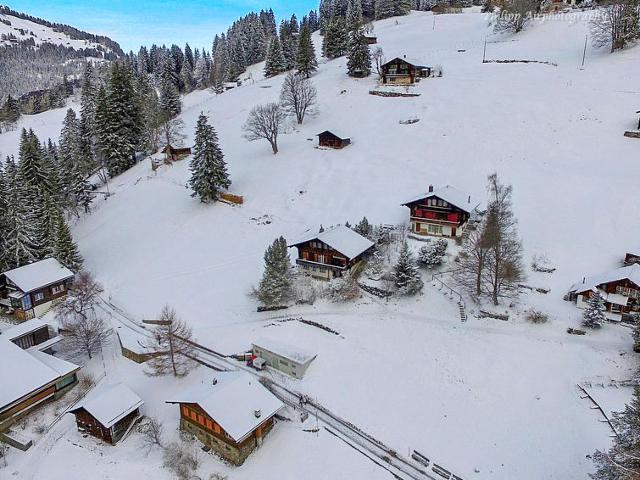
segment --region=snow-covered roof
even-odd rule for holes
[[[278,412],[284,405],[281,401],[265,388],[258,380],[247,372],[237,371],[216,374],[217,384],[199,385],[180,394],[166,403],[194,403],[198,405],[210,416],[232,437],[235,442],[241,442],[259,426]],[[255,413],[259,411],[259,417]]]
[[[70,373],[80,368],[68,362],[38,351],[25,351],[10,341],[0,340],[0,385],[0,410],[42,387],[55,381],[65,374]]]
[[[327,229],[323,232],[317,233],[309,233],[294,243],[288,245],[291,247],[313,240],[318,240],[323,242],[344,255],[351,259],[356,257],[372,247],[374,243],[347,227],[342,225],[338,225]]]
[[[70,270],[62,265],[54,258],[47,258],[3,273],[6,277],[22,291],[26,293],[73,277],[75,275]]]
[[[417,67],[423,67],[427,68],[423,61],[413,57],[402,54],[398,54],[400,55],[392,55],[387,57],[391,59],[386,62],[385,61],[385,65],[397,59],[399,59],[409,63]]]
[[[128,387],[122,383],[111,385],[96,388],[77,404],[72,407],[69,411],[71,413],[75,412],[82,408],[90,414],[101,423],[104,427],[109,428],[126,416],[144,404],[143,400],[134,392]]]
[[[569,291],[579,293],[591,290],[600,285],[621,280],[627,279],[639,286],[640,286],[640,264],[631,264],[633,265],[618,268],[613,270],[596,276],[588,277],[572,285]]]
[[[267,350],[279,356],[299,364],[307,364],[316,358],[317,354],[283,342],[269,338],[260,338],[253,342],[252,345],[261,349]]]
[[[343,140],[349,139],[350,137],[343,135],[342,136],[342,132],[337,132],[335,129],[329,130],[328,129],[323,131],[318,134],[315,135],[318,136],[319,136],[325,133],[328,133],[337,137]]]
[[[116,332],[119,338],[121,346],[126,349],[137,354],[147,354],[152,353],[149,348],[148,348],[143,345],[143,341],[147,338],[142,335],[128,328],[124,327],[118,327]]]
[[[433,189],[433,191],[422,193],[406,201],[401,205],[407,205],[412,203],[418,201],[433,197],[440,198],[462,210],[471,213],[480,206],[480,202],[475,199],[469,194],[461,191],[454,187],[446,184],[445,186]]]
[[[10,340],[12,340],[30,333],[40,329],[47,326],[47,324],[38,319],[35,318],[10,327],[5,329],[0,332],[0,338],[4,338]]]

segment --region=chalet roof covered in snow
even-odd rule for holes
[[[583,280],[572,285],[569,291],[579,293],[591,290],[600,285],[621,280],[627,279],[639,286],[640,286],[640,264],[633,264],[633,265],[622,267],[616,269],[596,276],[588,277]]]
[[[128,387],[122,383],[96,388],[80,402],[72,407],[68,412],[72,413],[81,409],[85,410],[101,423],[104,427],[109,428],[144,404],[143,400],[134,392]]]
[[[3,338],[3,339],[12,340],[17,338],[23,336],[47,326],[46,323],[36,318],[34,318],[21,323],[10,327],[5,329],[0,332],[0,339]]]
[[[401,205],[406,205],[433,197],[439,198],[469,213],[473,212],[475,210],[480,206],[480,202],[475,199],[469,194],[461,191],[454,187],[446,184],[445,186],[433,189],[433,191],[429,191],[418,195],[406,201]]]
[[[176,396],[166,403],[194,403],[198,405],[209,415],[232,437],[235,442],[241,442],[259,426],[278,412],[285,405],[272,394],[254,377],[246,372],[240,371],[220,373],[216,374],[217,384],[199,385]]]
[[[62,265],[54,258],[49,258],[20,267],[4,272],[3,275],[19,288],[23,293],[28,293],[32,291],[73,277],[75,275],[70,270]]]
[[[374,243],[347,227],[342,225],[338,225],[327,229],[323,232],[317,233],[310,233],[288,246],[293,247],[312,240],[318,240],[323,242],[349,258],[352,259],[363,253],[374,245]]]
[[[38,351],[25,351],[12,342],[0,338],[0,385],[0,410],[16,401],[67,374],[80,368],[68,362]]]
[[[345,135],[342,135],[342,132],[338,132],[334,130],[325,130],[315,135],[317,136],[321,136],[325,134],[329,134],[342,140],[344,140],[351,138]]]
[[[423,61],[413,57],[402,54],[397,55],[393,55],[389,56],[390,60],[389,60],[383,65],[386,65],[398,59],[402,60],[416,67],[421,67],[425,68],[426,66]]]
[[[253,342],[253,345],[261,349],[267,350],[277,355],[299,364],[305,364],[310,362],[317,357],[317,353],[312,353],[296,346],[285,343],[278,340],[263,337]]]

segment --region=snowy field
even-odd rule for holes
[[[567,287],[584,276],[617,267],[625,252],[638,247],[640,204],[634,200],[640,171],[640,142],[622,137],[623,130],[634,127],[639,104],[640,49],[610,55],[588,48],[585,69],[580,68],[587,24],[578,15],[536,23],[516,37],[494,35],[483,14],[469,13],[434,17],[428,12],[376,22],[375,34],[388,59],[403,54],[443,67],[444,77],[425,80],[412,89],[422,95],[414,98],[382,98],[367,94],[376,84],[374,77],[355,80],[345,76],[345,58],[322,63],[313,80],[318,89],[318,113],[279,139],[280,153],[274,157],[267,143],[242,140],[241,126],[253,104],[277,100],[283,76],[264,80],[254,66],[252,81],[219,96],[199,91],[184,98],[184,118],[190,146],[198,113],[207,113],[218,132],[233,182],[232,192],[246,196],[244,206],[200,205],[186,188],[188,160],[152,172],[149,159],[110,182],[114,194],[74,226],[74,233],[88,267],[104,285],[112,301],[139,319],[152,318],[168,302],[193,326],[198,341],[227,354],[247,350],[255,337],[270,336],[319,352],[302,382],[283,379],[405,455],[411,447],[429,455],[464,479],[583,479],[593,466],[587,455],[609,445],[609,430],[575,385],[596,379],[627,379],[636,367],[629,330],[614,324],[583,337],[566,335],[566,327],[579,325],[580,312],[562,299]],[[514,188],[513,200],[528,265],[533,255],[545,255],[558,270],[551,275],[530,272],[527,284],[551,289],[550,294],[527,293],[510,311],[510,322],[476,318],[471,306],[469,322],[461,323],[456,304],[429,282],[422,297],[386,303],[366,297],[349,306],[322,302],[277,313],[317,321],[341,333],[336,336],[295,321],[278,322],[273,314],[258,314],[248,292],[261,276],[263,250],[279,234],[292,241],[309,229],[358,220],[365,214],[372,223],[406,223],[409,210],[399,205],[430,185],[450,184],[483,198],[486,176],[495,171]],[[206,460],[209,471],[224,471],[232,478],[390,478],[386,472],[327,434],[306,434],[300,424],[281,424],[242,468],[230,469],[211,457]],[[68,478],[68,464],[54,460],[65,456],[79,470],[98,470],[102,478],[168,477],[156,452],[144,457],[136,450],[136,436],[116,448],[97,447],[93,439],[80,437],[67,417],[28,454],[15,455],[10,470],[19,479]],[[145,377],[140,366],[120,358],[112,345],[106,352],[107,378],[126,381],[147,403],[148,412],[165,420],[172,433],[178,422],[178,409],[162,403],[172,392],[213,375],[202,367],[179,383]],[[40,136],[57,138],[64,109],[21,119]],[[317,150],[315,134],[327,129],[345,133],[353,144],[340,151]],[[558,64],[481,64],[485,36],[488,59],[530,59]],[[531,306],[550,314],[547,325],[529,325],[520,314]],[[17,151],[18,131],[0,135],[0,151],[5,155]],[[409,118],[421,119],[411,126],[398,123]],[[624,399],[605,403],[619,408]]]

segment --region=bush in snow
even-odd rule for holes
[[[536,324],[540,324],[547,323],[548,319],[548,315],[540,311],[532,309],[526,312],[525,316],[526,320],[532,323]]]
[[[335,278],[330,281],[328,285],[327,295],[330,300],[337,303],[354,300],[360,297],[360,291],[356,280],[348,273],[347,273],[341,277]]]
[[[420,248],[419,259],[421,263],[429,267],[440,265],[442,265],[448,244],[447,240],[439,239],[434,242],[430,242],[424,246]]]
[[[604,316],[605,308],[601,294],[597,291],[591,292],[591,294],[587,302],[587,306],[583,314],[583,326],[588,328],[595,329],[601,328],[606,319],[605,314]]]
[[[314,304],[318,296],[318,283],[309,276],[307,275],[297,275],[295,281],[293,288],[296,301],[297,304],[301,304],[310,305]]]
[[[421,291],[424,285],[418,270],[411,251],[405,239],[402,245],[397,263],[394,268],[394,274],[395,284],[398,289],[398,292],[402,295],[414,295]]]
[[[371,256],[367,262],[366,276],[371,279],[379,279],[383,275],[385,262],[384,255],[380,251],[376,250]]]
[[[163,466],[174,474],[177,479],[182,480],[187,480],[191,479],[198,467],[200,462],[196,450],[190,448],[180,443],[174,442],[167,446],[164,452]]]

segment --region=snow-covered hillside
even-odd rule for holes
[[[0,13],[0,35],[5,35],[7,39],[0,39],[0,46],[5,45],[10,45],[14,42],[7,37],[14,36],[19,41],[33,39],[37,46],[46,43],[68,47],[78,50],[85,49],[102,48],[105,52],[110,50],[102,46],[98,43],[87,40],[74,39],[62,32],[57,32],[53,28],[33,22],[29,20],[16,17],[10,14]],[[9,22],[10,24],[4,23]]]
[[[636,48],[613,55],[588,48],[585,69],[580,68],[587,23],[579,14],[535,24],[517,36],[495,36],[483,14],[469,10],[465,14],[433,16],[423,12],[376,22],[375,34],[387,57],[406,55],[443,68],[444,77],[427,79],[412,88],[420,97],[384,98],[367,94],[377,80],[347,78],[344,58],[323,62],[313,80],[318,90],[318,113],[279,139],[280,154],[273,156],[267,142],[246,142],[240,129],[253,105],[277,100],[283,76],[263,80],[256,65],[251,80],[219,96],[203,90],[186,96],[182,116],[191,145],[197,116],[204,111],[217,130],[233,182],[231,190],[246,197],[244,206],[201,205],[185,186],[189,176],[188,159],[152,172],[149,159],[110,182],[111,197],[75,225],[74,233],[89,268],[103,284],[112,301],[139,319],[153,318],[165,303],[171,304],[194,329],[198,342],[225,353],[245,351],[253,339],[268,333],[315,350],[319,355],[303,380],[290,383],[401,452],[414,448],[435,459],[465,479],[583,479],[592,468],[588,454],[608,446],[610,431],[575,388],[586,379],[628,378],[634,367],[629,331],[613,324],[585,337],[567,336],[565,329],[579,324],[580,312],[562,298],[568,286],[581,277],[617,266],[625,252],[638,247],[640,206],[635,200],[640,142],[622,137],[623,130],[633,127],[639,105],[640,50]],[[528,284],[552,289],[549,294],[523,294],[510,322],[474,318],[462,324],[455,304],[427,281],[425,293],[419,298],[382,303],[366,297],[351,306],[326,303],[296,307],[284,314],[319,321],[341,333],[339,337],[297,322],[276,322],[271,314],[258,314],[248,294],[261,275],[263,250],[279,234],[292,241],[307,230],[367,217],[374,223],[396,224],[408,221],[408,210],[400,205],[430,185],[449,184],[483,197],[487,175],[495,171],[514,188],[513,200],[528,264],[534,254],[546,255],[557,270],[551,275],[529,272]],[[322,431],[315,438],[291,424],[279,424],[273,437],[240,469],[230,469],[209,458],[208,469],[228,472],[231,478],[371,478],[387,474]],[[136,386],[151,412],[177,427],[178,411],[160,400],[188,384],[208,377],[201,370],[176,384],[143,376],[140,367],[109,356],[114,375]],[[62,439],[49,447],[39,466],[15,467],[17,478],[63,478],[67,470],[54,454],[73,456],[78,468],[91,469],[99,455]],[[142,463],[119,447],[104,453],[116,466],[106,478],[134,478],[143,474],[166,478],[157,458]],[[340,151],[318,150],[315,135],[329,128],[351,137],[352,145]],[[62,120],[64,110],[21,119],[21,126],[40,125],[42,135],[55,137],[49,122]],[[552,320],[546,325],[529,325],[516,314],[531,306],[547,312]],[[485,37],[487,59],[530,59],[558,64],[482,64]],[[17,134],[0,134],[0,149],[5,154],[17,151]],[[411,117],[421,120],[409,126],[398,123]]]

